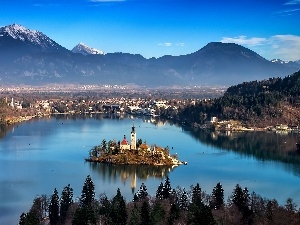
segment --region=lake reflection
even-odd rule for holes
[[[286,164],[286,169],[291,170],[295,175],[300,176],[300,153],[296,151],[296,143],[299,141],[300,135],[299,133],[275,132],[229,132],[231,131],[223,132],[213,132],[202,130],[196,130],[186,129],[191,131],[192,136],[197,139],[209,146],[215,147],[221,150],[231,151],[239,154],[246,157],[253,157],[258,160],[265,161],[277,161],[282,162]]]
[[[150,195],[154,196],[160,182],[164,182],[166,176],[170,177],[172,188],[179,186],[188,189],[192,185],[199,183],[202,189],[209,194],[218,182],[222,183],[226,200],[237,183],[267,198],[276,198],[283,206],[287,197],[292,197],[298,206],[300,203],[300,157],[295,150],[295,144],[298,140],[298,134],[289,134],[285,135],[261,132],[224,134],[192,129],[152,118],[134,118],[125,116],[103,115],[84,115],[78,116],[60,115],[52,117],[37,119],[22,123],[12,127],[0,129],[0,224],[17,224],[21,213],[28,211],[35,197],[42,194],[51,195],[55,187],[59,194],[66,185],[70,184],[74,191],[74,198],[81,196],[82,187],[87,175],[91,175],[95,185],[96,196],[104,193],[110,198],[114,196],[118,187],[127,201],[132,201],[133,195],[143,182],[146,186]],[[133,121],[136,128],[137,138],[146,141],[148,145],[156,144],[162,147],[169,147],[171,154],[178,154],[179,160],[188,162],[187,166],[182,165],[174,168],[162,167],[119,165],[88,163],[83,160],[94,146],[101,144],[102,140],[122,140],[125,134],[129,137]]]
[[[146,181],[148,178],[152,177],[161,179],[166,178],[169,174],[176,166],[172,167],[168,166],[158,166],[140,165],[142,166],[134,165],[123,165],[107,164],[92,162],[91,161],[90,166],[92,170],[99,174],[101,178],[104,182],[106,181],[114,183],[118,180],[120,180],[124,183],[130,182],[130,186],[133,194],[135,193],[137,184],[137,180],[142,180]]]

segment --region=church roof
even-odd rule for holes
[[[121,145],[128,145],[128,141],[124,138],[121,143]]]

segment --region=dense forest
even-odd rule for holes
[[[215,116],[223,120],[228,120],[230,119],[243,121],[247,125],[262,127],[279,124],[299,125],[300,119],[300,70],[292,75],[282,78],[271,78],[267,80],[247,82],[229,87],[222,97],[208,100],[203,100],[198,102],[194,105],[190,105],[179,110],[177,119],[190,123],[201,123],[213,116]],[[169,114],[165,111],[165,115]]]
[[[222,185],[218,182],[210,195],[203,191],[199,184],[192,185],[189,190],[179,187],[173,189],[169,178],[167,177],[157,188],[155,196],[150,196],[144,183],[141,184],[140,188],[134,195],[133,199],[126,202],[119,188],[115,196],[110,199],[104,194],[100,195],[98,199],[95,196],[95,186],[90,176],[87,176],[82,189],[81,197],[76,201],[73,200],[73,190],[69,184],[63,189],[60,198],[56,188],[50,197],[43,195],[34,199],[33,204],[28,213],[24,213],[20,216],[19,225],[38,225],[43,224],[60,225],[64,224],[85,225],[92,224],[129,225],[184,224],[210,225],[217,224],[231,225],[250,224],[289,224],[291,225],[300,223],[300,212],[293,200],[289,198],[284,206],[280,206],[275,199],[270,200],[262,197],[254,192],[250,193],[246,187],[244,188],[237,184],[226,202],[224,199],[224,191]]]

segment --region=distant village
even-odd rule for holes
[[[107,113],[116,114],[114,115],[128,114],[136,116],[144,116],[159,117],[163,111],[167,110],[173,113],[166,119],[174,119],[178,112],[179,108],[188,105],[195,105],[199,101],[205,101],[210,99],[174,99],[170,100],[162,99],[155,100],[150,98],[108,98],[96,100],[94,99],[62,99],[38,100],[33,103],[24,101],[17,100],[13,98],[9,99],[6,96],[5,100],[6,104],[14,110],[16,114],[7,118],[8,123],[13,123],[28,120],[34,117],[41,117],[53,114],[86,114]],[[242,121],[230,120],[220,120],[216,117],[212,117],[204,122],[204,124],[193,124],[193,127],[201,129],[205,129],[223,131],[262,131],[285,132],[299,132],[299,126],[292,126],[285,124],[278,124],[275,126],[268,126],[263,128],[253,127],[248,127],[243,125]]]
[[[242,131],[268,131],[284,133],[293,132],[298,132],[300,131],[298,126],[291,126],[283,124],[279,124],[275,126],[269,126],[264,128],[252,127],[245,127],[241,121],[233,120],[220,120],[219,121],[217,117],[211,117],[209,121],[205,121],[205,123],[201,125],[197,124],[193,124],[194,128],[208,129],[218,131],[233,131],[231,132],[237,131],[235,132]]]

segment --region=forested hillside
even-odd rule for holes
[[[282,78],[271,78],[267,80],[259,81],[245,82],[228,88],[223,97],[210,100],[204,100],[194,105],[187,106],[179,112],[179,119],[188,123],[201,123],[213,116],[216,116],[221,119],[231,119],[243,121],[245,124],[263,127],[270,125],[283,124],[298,125],[300,121],[300,70],[292,75]]]

